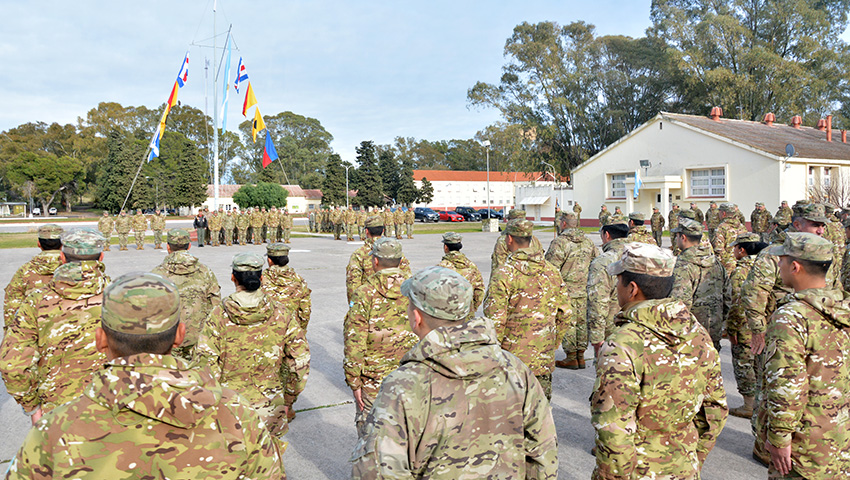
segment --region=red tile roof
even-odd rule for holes
[[[299,185],[280,185],[285,189],[286,189],[290,197],[305,197],[308,199],[322,199],[322,190],[314,189],[303,190]],[[243,185],[219,185],[219,196],[222,197],[232,198],[235,193]],[[213,197],[213,185],[207,185],[207,197]]]
[[[487,181],[487,171],[465,171],[443,170],[413,170],[413,176],[414,180],[421,180],[426,177],[429,181]],[[519,182],[542,181],[552,181],[552,175],[549,173],[535,172],[537,173],[515,172],[507,172],[489,171],[490,182]],[[562,178],[561,181],[566,183],[566,178]]]
[[[323,197],[323,193],[318,189],[305,189],[303,190],[305,194],[307,199],[312,200],[321,200]]]

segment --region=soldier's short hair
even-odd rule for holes
[[[57,250],[61,249],[62,245],[61,239],[51,239],[39,238],[38,240],[40,247],[44,250]]]
[[[290,260],[288,255],[283,255],[275,256],[269,255],[268,257],[272,262],[274,265],[282,267],[288,265],[289,261]]]
[[[384,228],[382,225],[380,226],[365,227],[369,234],[373,237],[378,237],[383,235],[384,233]]]
[[[674,279],[673,275],[666,277],[660,277],[643,274],[639,274],[627,271],[623,271],[619,276],[621,281],[626,285],[633,282],[638,286],[645,297],[650,300],[655,299],[661,299],[669,297],[673,287]]]
[[[644,220],[640,220],[630,219],[631,222],[636,226],[640,226],[644,225],[645,221]]]
[[[702,238],[702,234],[696,234],[682,233],[683,236],[688,239],[689,242],[694,243],[700,243],[700,242]]]
[[[175,340],[179,323],[176,323],[166,331],[158,333],[138,335],[115,331],[102,324],[101,327],[107,337],[107,341],[111,350],[119,357],[123,357],[143,353],[147,353],[163,355],[169,353]]]
[[[170,248],[173,251],[177,251],[188,250],[190,244],[186,243],[172,243],[168,242],[167,244]]]
[[[241,271],[233,270],[232,274],[238,284],[246,289],[247,291],[252,292],[258,290],[261,285],[262,271]]]
[[[760,241],[754,242],[741,242],[734,246],[741,247],[747,254],[749,256],[756,255],[762,250],[768,246],[768,244]]]
[[[459,243],[448,243],[444,244],[450,252],[453,251],[459,251],[461,250],[463,246],[461,242],[457,242]]]
[[[522,247],[526,247],[530,244],[531,240],[531,236],[516,236],[508,234],[506,234],[512,237],[516,243]]]
[[[601,231],[608,234],[612,239],[624,238],[628,237],[629,233],[629,229],[627,225],[621,224],[610,224],[602,227]]]
[[[395,268],[399,266],[401,262],[401,258],[390,258],[374,257],[377,258],[378,265],[382,268]]]

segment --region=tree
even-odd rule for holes
[[[419,193],[415,185],[413,178],[413,169],[408,165],[403,165],[399,180],[399,185],[396,198],[399,203],[409,206],[417,200]]]
[[[126,196],[131,186],[133,178],[144,153],[146,144],[130,135],[125,135],[120,131],[116,129],[109,132],[107,140],[107,156],[104,161],[100,163],[96,184],[96,206],[117,213],[122,207]],[[128,200],[130,207],[139,204],[143,197],[138,197],[139,193],[145,194],[144,185],[138,191],[134,190]]]
[[[85,167],[81,161],[68,156],[58,157],[51,153],[37,152],[23,152],[8,165],[7,174],[10,181],[15,185],[19,185],[22,192],[26,190],[27,194],[40,203],[43,211],[47,211],[54,200],[59,193],[84,174]]]
[[[395,157],[393,149],[389,146],[383,146],[379,148],[378,171],[379,169],[384,195],[391,199],[397,200],[397,195],[400,184],[399,164]]]
[[[238,191],[234,193],[233,200],[242,210],[250,207],[263,208],[261,207],[270,208],[273,206],[281,208],[286,206],[288,192],[279,184],[261,182],[256,185],[243,185]]]
[[[325,172],[325,176],[322,184],[323,204],[330,205],[338,206],[345,205],[345,170],[341,158],[338,154],[331,154],[326,161]]]
[[[421,186],[418,193],[417,202],[426,204],[430,203],[433,199],[434,190],[432,183],[426,178],[424,176],[421,182]]]
[[[356,172],[354,185],[358,192],[354,200],[358,205],[365,206],[382,206],[386,204],[383,194],[383,187],[379,169],[377,165],[375,157],[376,153],[376,148],[373,141],[363,141],[356,149],[358,165]]]
[[[201,155],[195,143],[178,132],[170,132],[161,139],[161,155],[156,163],[150,161],[151,174],[165,180],[160,188],[160,201],[172,206],[193,206],[202,204],[207,198],[208,172],[209,164]],[[146,198],[151,199],[152,195],[148,194]],[[145,206],[152,206],[149,202]]]

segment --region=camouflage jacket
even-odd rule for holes
[[[281,226],[281,221],[283,213],[281,210],[280,212],[276,209],[275,209],[268,212],[266,223],[268,227],[277,228]]]
[[[132,226],[134,232],[146,232],[148,225],[148,221],[146,215],[137,214],[132,217]]]
[[[115,230],[117,233],[124,234],[129,233],[131,230],[132,222],[132,218],[125,215],[123,216],[119,215],[115,220]]]
[[[600,211],[598,218],[600,226],[603,226],[608,225],[609,221],[611,215],[609,211],[605,210],[606,211]]]
[[[850,416],[850,367],[847,353],[850,349],[850,294],[839,290],[823,289],[809,289],[795,293],[784,298],[772,316],[766,335],[765,394],[767,401],[767,437],[771,444],[777,447],[791,446],[791,458],[794,470],[806,478],[850,478]]]
[[[736,263],[732,245],[740,234],[747,233],[747,229],[734,217],[728,218],[717,228],[712,246],[715,254],[728,273],[734,269]]]
[[[413,224],[415,221],[415,213],[411,206],[409,207],[407,211],[405,213],[405,223],[409,224]]]
[[[344,360],[343,365],[346,383],[353,390],[363,388],[364,392],[372,398],[377,394],[382,381],[387,374],[396,369],[401,359],[416,343],[418,339],[410,329],[407,313],[408,299],[401,294],[401,285],[410,275],[397,268],[390,268],[379,271],[372,275],[354,293],[344,323]]]
[[[347,224],[352,224],[356,223],[357,217],[356,213],[352,210],[347,208],[344,212],[344,223]]]
[[[110,216],[101,216],[98,221],[98,231],[106,235],[110,235],[114,229],[115,223],[114,219]]]
[[[793,210],[787,206],[785,207],[781,207],[776,211],[775,217],[780,225],[787,225],[791,223],[793,214]]]
[[[404,222],[404,212],[399,208],[397,208],[395,212],[393,214],[393,219],[395,224],[403,224]]]
[[[568,328],[571,316],[569,306],[562,295],[562,279],[559,271],[545,259],[542,251],[526,248],[512,253],[507,260],[492,276],[484,302],[484,314],[493,320],[501,346],[524,361],[535,375],[550,374],[554,369],[554,354]]]
[[[233,213],[229,213],[224,215],[222,221],[222,225],[225,230],[233,230],[236,226],[237,222],[237,218]]]
[[[254,228],[260,228],[264,225],[265,221],[265,216],[260,210],[256,210],[249,215],[250,222],[250,226]],[[255,235],[257,234],[255,231]]]
[[[668,214],[668,228],[671,230],[678,227],[679,219],[679,215],[680,209],[672,209]]]
[[[573,298],[586,298],[587,274],[591,261],[599,255],[597,248],[589,238],[578,228],[567,228],[558,237],[551,242],[548,250],[545,255],[546,260],[559,270],[564,286],[563,294]]]
[[[91,373],[101,366],[106,357],[95,348],[95,329],[100,326],[102,294],[110,279],[104,273],[105,266],[97,260],[63,265],[44,289],[32,292],[21,304],[14,323],[8,328],[0,349],[0,371],[3,375],[7,391],[28,412],[40,406],[45,412],[80,395],[91,377]]]
[[[608,274],[607,266],[619,260],[622,254],[624,247],[628,242],[626,238],[612,240],[602,246],[603,252],[589,264],[586,290],[587,296],[587,324],[589,341],[593,344],[603,342],[605,338],[605,328],[619,311],[616,289],[617,278]]]
[[[850,243],[844,247],[843,258],[841,263],[840,278],[840,284],[844,291],[850,291]]]
[[[723,319],[723,296],[725,288],[726,275],[725,270],[711,250],[704,247],[694,246],[684,250],[677,258],[673,274],[674,282],[670,297],[685,304],[691,313],[705,325],[720,323]]]
[[[292,312],[275,307],[270,297],[259,289],[253,292],[239,291],[225,298],[221,304],[213,309],[201,335],[195,350],[195,363],[208,366],[222,385],[235,390],[257,409],[266,409],[283,404],[290,406],[304,389],[310,369],[310,351],[305,335]],[[283,367],[285,363],[288,368],[288,379]]]
[[[280,226],[283,228],[292,228],[293,223],[292,216],[288,213],[283,213],[281,216],[280,222]]]
[[[210,230],[215,231],[221,230],[223,223],[223,217],[216,213],[211,215],[208,219],[208,226]]]
[[[18,455],[10,466],[8,479],[95,478],[177,478],[238,479],[248,478],[285,479],[280,445],[268,432],[255,412],[233,391],[220,387],[205,369],[192,369],[182,360],[169,356],[140,354],[109,361],[103,370],[97,371],[83,395],[49,413],[30,430]]]
[[[186,326],[186,335],[182,346],[188,346],[195,345],[206,320],[213,308],[221,303],[220,286],[214,273],[186,250],[169,253],[160,265],[154,268],[152,272],[170,279],[178,288],[181,301],[181,320]]]
[[[163,213],[159,215],[153,215],[150,220],[150,226],[151,230],[158,231],[163,231],[166,226],[166,217]]]
[[[616,316],[617,329],[603,344],[596,362],[596,381],[591,400],[591,420],[596,432],[596,468],[593,475],[595,479],[661,478],[697,479],[704,460],[713,447],[726,421],[728,413],[719,359],[708,333],[689,312],[683,303],[669,299],[659,299],[632,303]]]
[[[246,229],[251,226],[251,214],[247,212],[242,213],[237,215],[236,224],[238,229]]]
[[[750,218],[752,231],[755,233],[763,233],[768,231],[770,227],[770,223],[771,217],[767,210],[763,210],[755,209],[751,214]]]
[[[4,332],[14,321],[14,315],[22,302],[30,292],[42,288],[52,280],[54,271],[62,264],[60,257],[60,250],[42,251],[18,269],[5,289],[4,306]]]
[[[557,439],[550,408],[538,381],[518,358],[500,348],[492,323],[485,318],[479,317],[456,325],[441,327],[430,332],[402,359],[400,367],[386,377],[367,421],[366,433],[356,446],[352,458],[354,479],[392,478],[419,478],[442,479],[476,478],[555,479],[558,472]],[[495,453],[493,445],[501,445]]]
[[[646,230],[645,226],[641,225],[632,227],[629,231],[628,240],[629,243],[634,242],[646,243],[647,244],[657,246],[654,238],[650,232]]]
[[[709,229],[714,229],[718,228],[721,223],[720,215],[720,211],[718,207],[713,207],[708,209],[705,215],[706,224]]]
[[[483,301],[485,289],[482,275],[476,265],[462,253],[458,251],[451,251],[444,255],[441,261],[438,265],[444,267],[454,270],[470,282],[473,288],[473,295],[472,304],[469,315],[473,316]]]
[[[705,216],[702,210],[698,207],[695,207],[692,209],[695,215],[695,219],[698,223],[703,224],[705,220]]]
[[[510,252],[508,251],[506,243],[506,234],[503,232],[498,238],[494,246],[494,249],[491,255],[491,277],[494,272],[504,264]],[[543,253],[544,251],[541,243],[537,237],[532,235],[532,239],[529,248],[533,251]]]
[[[311,290],[304,279],[290,266],[274,266],[264,270],[262,278],[262,288],[277,304],[289,309],[294,312],[301,328],[306,331],[311,315]]]
[[[845,243],[845,230],[841,223],[837,221],[831,220],[825,223],[823,237],[825,238],[834,244],[838,250],[843,250]]]
[[[374,269],[372,263],[371,251],[374,240],[367,239],[362,246],[358,247],[352,254],[346,269],[346,280],[347,300],[350,302],[356,289],[365,282],[368,277],[374,273]],[[399,267],[407,277],[411,276],[411,270],[409,262],[403,255]]]
[[[732,271],[726,283],[724,294],[724,309],[726,320],[726,330],[730,338],[740,332],[748,332],[749,329],[744,308],[741,302],[741,289],[755,261],[756,255],[744,257],[737,261],[736,267]]]
[[[650,219],[650,223],[652,231],[662,231],[664,228],[666,222],[664,216],[660,212],[656,212],[652,214]]]

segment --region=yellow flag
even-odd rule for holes
[[[248,85],[245,98],[243,105],[243,111],[242,109],[243,116],[247,117],[247,113],[248,109],[257,104],[257,100],[253,91],[251,83],[249,81]]]
[[[254,142],[256,142],[256,137],[258,133],[266,128],[261,114],[258,107],[255,110],[254,118],[252,124],[252,133]]]

